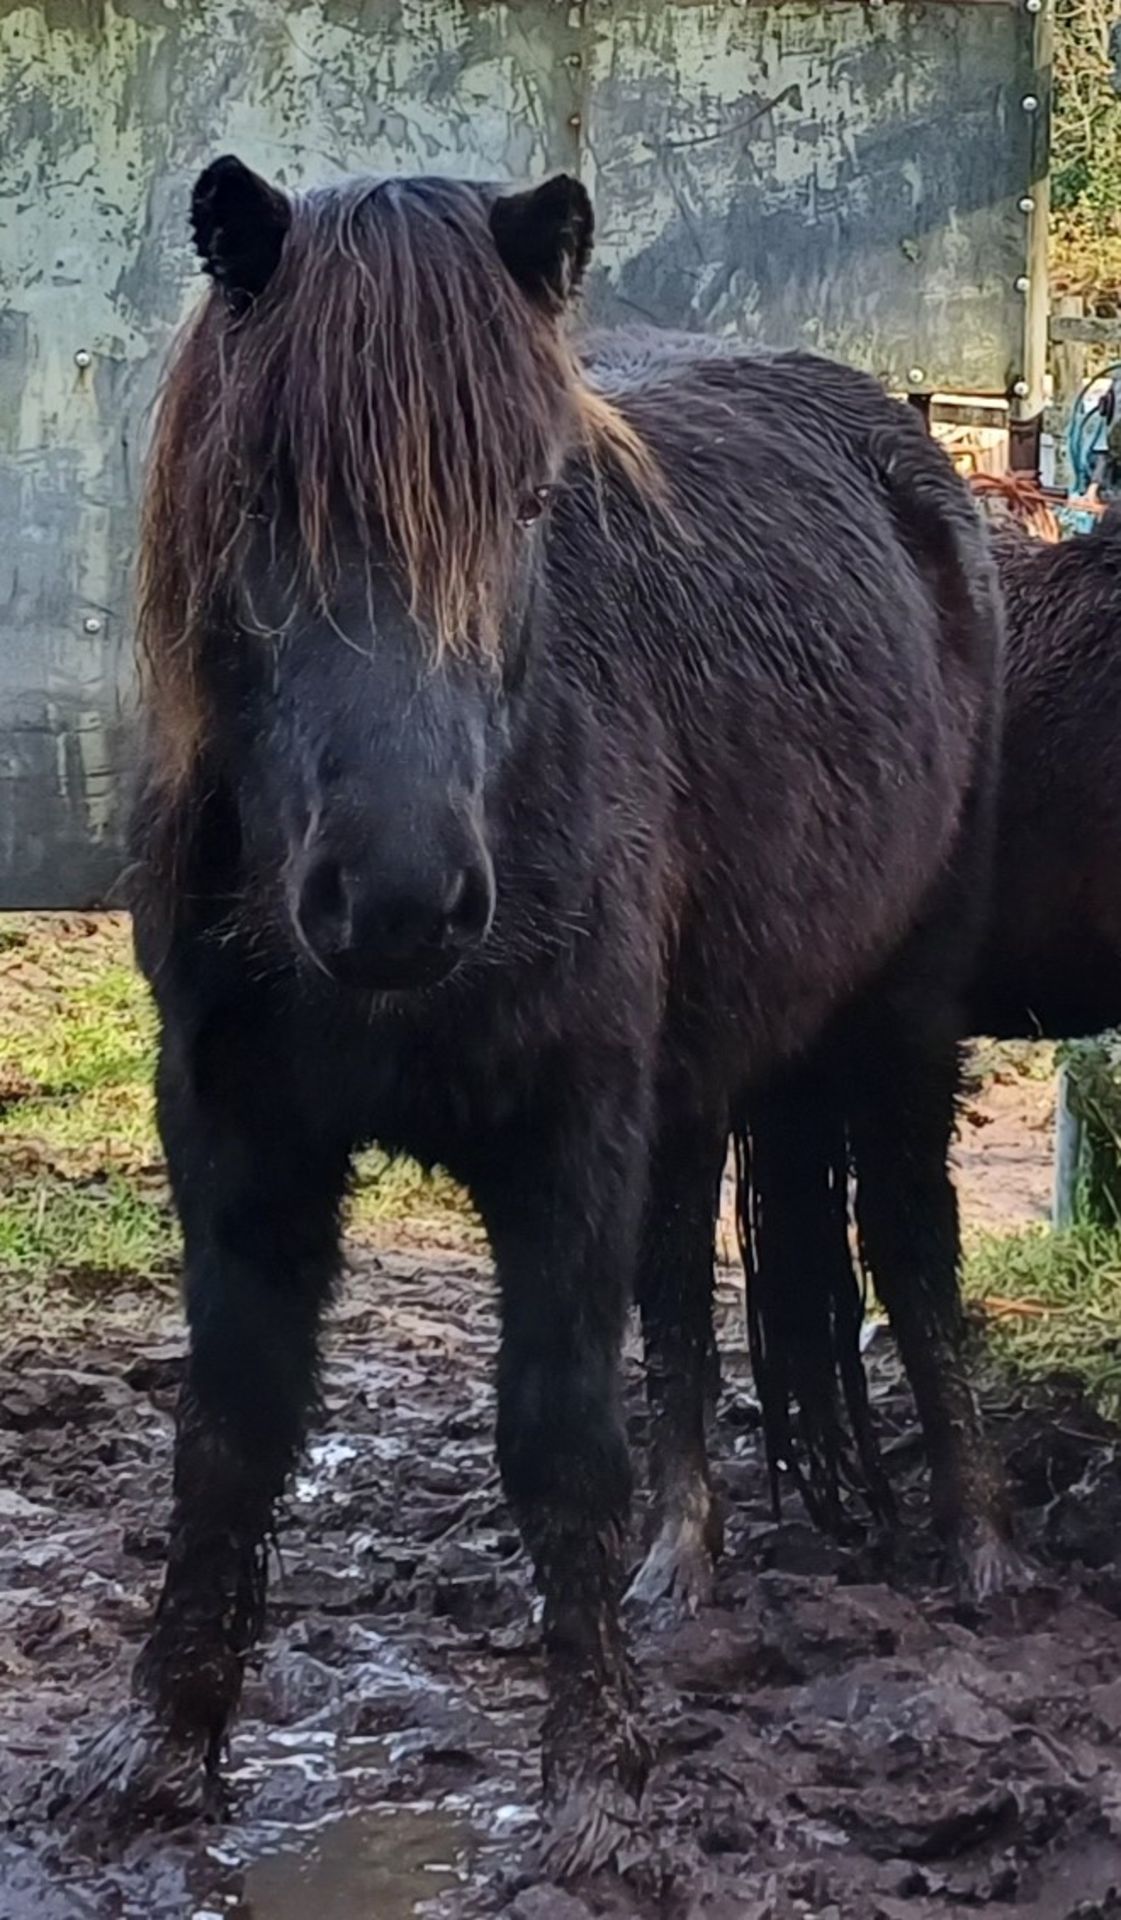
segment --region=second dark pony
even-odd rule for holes
[[[985,941],[969,995],[970,1031],[1005,1038],[1068,1038],[1096,1033],[1121,1023],[1121,508],[1111,508],[1093,531],[1057,544],[1029,538],[1011,526],[993,535],[1007,617],[1006,710],[992,898]]]
[[[86,1757],[68,1789],[79,1805],[134,1813],[212,1781],[265,1605],[265,1542],[316,1402],[319,1322],[339,1270],[339,1220],[353,1151],[366,1140],[449,1169],[471,1192],[493,1245],[502,1315],[496,1439],[503,1480],[543,1591],[548,1693],[543,1742],[551,1865],[566,1872],[606,1860],[627,1830],[647,1763],[619,1609],[631,1480],[618,1387],[621,1333],[633,1287],[641,1299],[654,1419],[655,1535],[634,1597],[695,1603],[708,1588],[716,1528],[702,1433],[715,1193],[734,1109],[787,1063],[843,1036],[855,1061],[847,1107],[863,1158],[876,1269],[919,1393],[940,1512],[970,1578],[987,1581],[1000,1552],[1000,1513],[954,1341],[955,1224],[946,1163],[955,1074],[954,1013],[987,858],[999,624],[990,570],[969,498],[914,416],[860,376],[806,357],[736,362],[655,343],[582,367],[565,326],[591,248],[592,214],[582,187],[562,177],[524,195],[436,180],[358,181],[292,200],[230,159],[207,171],[194,194],[195,239],[213,287],[170,372],[148,480],[140,576],[148,767],[134,822],[136,947],[160,1009],[159,1115],[186,1247],[190,1358],[179,1414],[167,1576],[128,1712]]]
[[[1004,710],[994,859],[982,942],[961,996],[962,1033],[1009,1039],[1063,1039],[1096,1033],[1121,1022],[1121,509],[1110,510],[1093,532],[1063,541],[1045,497],[1030,480],[1016,475],[976,478],[971,485],[991,530],[1006,615]],[[856,1337],[861,1310],[849,1252],[848,1182],[856,1170],[858,1227],[868,1204],[860,1196],[860,1167],[838,1106],[818,1089],[816,1131],[787,1124],[788,1089],[754,1101],[746,1125],[741,1193],[748,1227],[749,1309],[773,1455],[792,1459],[811,1514],[833,1528],[840,1520],[838,1488],[847,1449],[860,1449],[864,1490],[874,1508],[891,1506],[864,1415]],[[932,1124],[944,1112],[939,1091],[917,1085],[914,1098],[929,1101]],[[845,1433],[838,1403],[838,1375],[856,1412]],[[789,1304],[801,1276],[798,1311]]]

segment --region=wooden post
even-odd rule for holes
[[[1081,1149],[1082,1124],[1070,1106],[1068,1069],[1064,1066],[1059,1070],[1057,1086],[1052,1212],[1052,1225],[1057,1231],[1070,1226],[1074,1215],[1077,1176]]]
[[[1089,355],[1089,346],[1085,340],[1064,338],[1057,332],[1052,344],[1053,410],[1055,425],[1055,484],[1069,490],[1073,482],[1068,460],[1066,438],[1074,403],[1087,378]],[[1084,311],[1083,297],[1076,295],[1064,295],[1057,301],[1054,312],[1055,319],[1073,320],[1082,318]]]

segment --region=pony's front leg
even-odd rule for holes
[[[542,1734],[546,1824],[543,1857],[547,1871],[562,1877],[608,1865],[634,1830],[649,1757],[636,1720],[636,1690],[619,1619],[624,1543],[632,1486],[621,1404],[620,1354],[642,1195],[645,1129],[634,1098],[564,1099],[554,1088],[548,1122],[533,1114],[496,1144],[481,1177],[472,1182],[494,1249],[501,1297],[502,1335],[498,1377],[497,1445],[503,1482],[543,1593],[548,1698]]]
[[[715,1234],[728,1125],[724,1115],[688,1116],[663,1099],[648,1185],[637,1285],[643,1328],[651,1422],[650,1461],[654,1497],[652,1543],[627,1597],[633,1606],[691,1614],[711,1600],[715,1560],[723,1546],[723,1526],[711,1483],[705,1432],[706,1401],[715,1400],[719,1376],[713,1321]]]
[[[349,1164],[345,1146],[331,1135],[323,1107],[304,1097],[285,1063],[302,1054],[297,1038],[258,1018],[246,1004],[205,1021],[190,1039],[165,1023],[160,1070],[160,1121],[185,1242],[189,1356],[178,1408],[174,1461],[174,1494],[165,1578],[150,1635],[135,1666],[132,1705],[63,1779],[58,1808],[103,1827],[192,1813],[214,1801],[222,1741],[239,1702],[244,1663],[261,1629],[265,1595],[266,1543],[276,1506],[301,1446],[316,1387],[319,1316],[338,1266],[338,1209]]]

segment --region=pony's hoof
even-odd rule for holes
[[[633,1612],[688,1619],[712,1602],[714,1583],[713,1554],[706,1540],[704,1527],[688,1519],[663,1529],[656,1538],[627,1592],[624,1604]]]
[[[620,1702],[618,1715],[590,1724],[571,1724],[562,1745],[554,1747],[546,1727],[543,1756],[545,1779],[544,1831],[535,1849],[534,1869],[556,1882],[611,1868],[621,1869],[642,1855],[644,1829],[638,1812],[653,1758],[651,1746],[633,1713]]]
[[[562,1795],[547,1807],[545,1829],[536,1849],[535,1868],[550,1881],[563,1882],[606,1870],[620,1870],[640,1851],[643,1832],[638,1801],[619,1779],[590,1772],[574,1778]]]
[[[1039,1585],[1039,1575],[1028,1560],[1018,1552],[993,1523],[987,1521],[973,1524],[959,1536],[952,1550],[954,1580],[961,1600],[966,1605],[980,1606],[1001,1596],[1024,1594]]]
[[[205,1737],[189,1738],[171,1733],[148,1706],[135,1701],[71,1761],[46,1773],[24,1805],[24,1816],[67,1825],[77,1833],[100,1839],[125,1838],[142,1826],[177,1826],[216,1812],[220,1785],[208,1763]]]

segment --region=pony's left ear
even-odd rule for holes
[[[595,219],[589,195],[578,179],[561,174],[530,191],[498,197],[491,206],[490,223],[497,250],[508,271],[530,298],[555,311],[563,307],[579,288],[591,256]]]
[[[235,309],[248,304],[264,290],[276,268],[291,219],[291,205],[287,197],[231,155],[214,161],[200,176],[193,191],[191,217],[194,240],[202,265]]]

